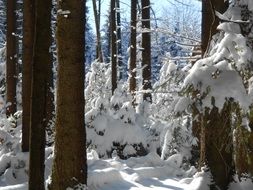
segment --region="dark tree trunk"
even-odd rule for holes
[[[216,29],[219,23],[219,22],[218,18],[214,15],[214,9],[220,12],[220,13],[224,13],[225,11],[228,7],[228,1],[224,2],[225,1],[215,0],[203,0],[202,3],[202,31],[201,40],[202,40],[201,49],[202,55],[203,57],[208,47],[210,41],[212,37],[217,31]],[[200,153],[200,143],[199,145],[200,139],[201,124],[200,122],[201,118],[199,115],[198,107],[197,102],[194,102],[192,106],[192,118],[194,118],[192,124],[192,128],[193,136],[197,138],[199,140],[197,145],[192,147],[192,155],[193,155],[191,160],[192,164],[197,165],[198,165],[198,166],[200,170],[201,165],[199,165],[198,164]],[[195,91],[191,94],[196,100],[198,92]]]
[[[96,34],[97,38],[96,45],[96,58],[100,61],[98,62],[103,62],[103,57],[101,45],[100,27],[100,20],[101,14],[100,10],[101,4],[101,0],[98,1],[98,5],[99,9],[98,11],[97,8],[96,0],[92,0],[93,4],[93,9],[95,21]]]
[[[211,110],[206,108],[203,117],[201,129],[202,130],[201,137],[201,161],[202,167],[205,163],[209,169],[213,178],[213,183],[210,187],[211,190],[226,190],[229,184],[232,180],[232,177],[234,173],[233,158],[233,143],[231,123],[231,102],[227,101],[224,105],[222,110],[218,110],[218,108],[214,107]]]
[[[6,61],[6,100],[7,104],[6,109],[6,115],[7,117],[14,114],[16,111],[16,87],[17,75],[16,71],[17,61],[17,46],[16,48],[17,43],[15,33],[16,35],[16,12],[15,14],[16,8],[16,0],[8,0],[7,3],[7,48],[6,52],[7,56]]]
[[[48,64],[47,73],[48,71],[47,80],[47,90],[46,109],[46,132],[49,138],[47,142],[48,144],[46,145],[51,145],[53,140],[54,132],[55,116],[55,112],[54,93],[54,89],[53,72],[52,68],[53,66],[53,62],[52,55],[51,53],[47,55],[48,57],[45,56],[45,59],[51,64]]]
[[[84,123],[84,53],[85,49],[84,44],[85,38],[84,34],[85,18],[85,5],[86,1],[74,0],[66,0],[64,1],[58,0],[59,10],[70,10],[66,14],[62,13],[57,15],[57,29],[56,36],[58,48],[58,60],[59,64],[58,69],[57,97],[56,102],[57,107],[56,114],[56,125],[55,148],[55,155],[53,163],[52,178],[52,182],[49,186],[49,189],[54,190],[62,190],[68,187],[72,188],[79,184],[87,184],[86,149],[86,133]]]
[[[142,30],[143,28],[142,35],[142,49],[143,47],[142,54],[142,69],[143,85],[143,89],[144,91],[149,90],[151,90],[151,45],[150,23],[150,1],[148,0],[141,0],[142,8]],[[151,92],[144,92],[143,96],[143,100],[145,101],[152,102]]]
[[[22,105],[23,109],[22,116],[22,151],[25,152],[29,151],[29,137],[30,115],[31,96],[32,74],[32,65],[33,53],[34,31],[34,26],[35,28],[34,20],[35,16],[34,9],[34,0],[24,0],[24,11],[23,15],[24,19],[23,28],[23,56],[22,60],[23,64],[22,75]]]
[[[227,9],[229,5],[229,1],[224,2],[223,0],[203,0],[202,3],[202,32],[201,37],[202,45],[201,43],[202,56],[204,56],[204,55],[208,49],[208,47],[213,35],[218,32],[217,29],[218,24],[219,26],[219,21],[218,17],[215,16],[215,10],[221,13],[224,13]]]
[[[111,18],[111,23],[110,21],[111,29],[111,72],[112,72],[111,76],[112,90],[112,94],[114,94],[114,92],[117,87],[117,45],[116,22],[116,4],[115,0],[111,0],[110,10]]]
[[[120,7],[120,1],[118,0],[116,0],[116,6],[117,14],[116,12],[117,18],[117,56],[118,60],[119,74],[119,80],[123,79],[123,74],[124,70],[123,66],[122,49],[122,43],[121,39],[122,41],[121,34],[121,24]]]
[[[51,64],[51,56],[49,51],[51,44],[51,8],[52,4],[51,0],[35,0],[35,32],[33,57],[32,76],[32,89],[31,112],[31,117],[30,140],[30,154],[29,181],[29,190],[44,190],[44,168],[45,146],[45,131],[47,124],[46,117],[47,111],[46,107],[47,99],[48,75],[48,69]]]
[[[106,47],[108,52],[107,59],[107,63],[111,62],[110,61],[111,49],[111,23],[110,25],[111,19],[111,13],[109,13],[108,18],[108,25],[107,34],[108,46]]]
[[[237,173],[239,178],[248,176],[253,177],[253,126],[253,116],[252,107],[251,109],[249,119],[249,126],[243,126],[241,109],[240,111],[239,106],[238,104],[238,106],[236,116],[236,128],[234,133],[234,137],[235,141],[234,146],[235,152],[234,150],[235,164],[236,171]],[[250,127],[251,131],[246,128]]]
[[[137,38],[136,34],[137,16],[137,0],[131,0],[131,31],[130,48],[130,58],[129,71],[130,75],[129,84],[130,93],[132,94],[133,98],[133,104],[135,104],[134,101],[135,97],[136,85],[136,36]]]

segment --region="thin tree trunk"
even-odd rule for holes
[[[15,34],[16,32],[16,13],[15,15],[16,7],[16,0],[8,0],[7,3],[7,45],[6,72],[6,100],[7,104],[6,109],[6,113],[7,117],[14,114],[16,111],[16,87],[17,75],[16,71],[17,57],[17,50],[16,45],[17,43]]]
[[[97,38],[96,51],[96,58],[100,61],[98,62],[103,62],[103,57],[101,45],[100,27],[100,20],[101,14],[100,10],[101,4],[101,0],[99,0],[98,4],[99,10],[97,10],[97,7],[96,0],[92,0],[93,4],[93,9],[95,21],[96,34]]]
[[[107,59],[107,63],[111,62],[110,61],[111,49],[111,22],[110,24],[111,20],[111,14],[109,11],[108,20],[108,25],[107,34],[108,46],[106,47],[108,52]]]
[[[142,54],[142,68],[143,86],[143,90],[151,90],[151,45],[150,23],[150,1],[148,0],[141,0],[142,8],[142,30],[143,28],[142,35],[142,49],[143,47]],[[152,102],[151,92],[144,92],[143,96],[143,100],[145,101]]]
[[[116,4],[115,0],[111,0],[111,6],[110,4],[111,10],[110,8],[111,18],[111,52],[111,68],[112,72],[111,76],[112,90],[112,94],[114,94],[114,92],[117,87],[117,48],[116,35],[117,37],[116,30]]]
[[[58,60],[59,64],[58,71],[57,96],[56,103],[57,107],[56,114],[56,125],[55,148],[55,155],[53,163],[52,178],[52,182],[49,186],[49,189],[54,190],[62,190],[68,187],[73,188],[79,184],[87,184],[86,149],[86,133],[84,123],[84,53],[85,49],[84,44],[85,38],[84,34],[85,18],[85,5],[86,1],[74,0],[66,0],[64,1],[58,0],[59,10],[70,10],[66,14],[62,13],[57,15],[57,32]]]
[[[51,63],[49,49],[51,45],[51,8],[52,4],[51,0],[35,0],[35,28],[34,51],[33,56],[32,79],[32,89],[31,112],[31,117],[30,140],[30,157],[29,164],[30,162],[29,173],[29,190],[44,190],[44,168],[45,146],[45,130],[47,125],[46,116],[47,112],[46,107],[47,100],[48,74],[48,68]]]
[[[129,87],[130,91],[133,97],[133,105],[135,104],[134,99],[136,88],[136,34],[137,16],[137,0],[131,0],[131,27],[130,52],[130,58],[129,71],[130,75],[129,84],[130,82]]]
[[[120,7],[120,1],[118,0],[116,0],[116,7],[117,23],[117,56],[118,60],[119,74],[119,80],[122,80],[123,78],[123,71],[124,73],[122,54],[122,46],[121,29],[121,24]]]
[[[23,64],[22,75],[22,104],[23,108],[22,117],[22,151],[25,152],[29,151],[29,137],[30,115],[31,96],[32,74],[32,65],[33,53],[34,31],[34,19],[35,15],[34,10],[34,0],[24,0],[24,11],[23,15],[24,19],[23,30],[23,56],[22,60]]]

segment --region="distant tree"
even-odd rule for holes
[[[101,62],[103,62],[103,57],[101,44],[100,25],[101,9],[101,0],[96,0],[92,0],[93,5],[93,9],[95,21],[96,34],[97,38],[96,43],[97,41],[96,50],[96,58]],[[98,5],[97,6],[97,1],[98,1]]]
[[[131,0],[131,31],[130,48],[130,54],[129,71],[130,76],[129,81],[129,89],[132,95],[135,96],[136,86],[136,39],[137,35],[136,31],[137,23],[137,0]]]
[[[110,27],[111,45],[111,68],[112,72],[111,76],[112,90],[112,94],[114,94],[114,92],[117,87],[117,52],[117,44],[116,19],[116,0],[111,0],[110,11]]]
[[[23,30],[24,28],[23,35],[23,54],[22,61],[23,65],[22,74],[22,104],[23,108],[22,117],[22,151],[25,152],[29,151],[29,137],[30,115],[31,96],[32,74],[33,49],[34,35],[35,19],[34,4],[34,0],[24,0],[24,8],[23,13],[24,19]]]
[[[86,41],[85,48],[85,61],[87,64],[85,65],[86,67],[85,71],[87,72],[88,71],[91,64],[96,58],[96,37],[91,26],[89,20],[90,22],[90,18],[88,15],[86,18],[85,33],[85,43]],[[86,15],[90,14],[89,13],[89,10],[87,6],[86,8]]]
[[[118,0],[116,0],[116,12],[117,28],[116,26],[117,30],[117,59],[119,71],[119,80],[123,79],[123,71],[124,73],[123,68],[124,70],[123,65],[123,61],[122,46],[122,42],[121,29],[122,31],[121,20],[120,5],[120,1]]]
[[[6,115],[8,116],[13,115],[16,111],[16,87],[17,75],[16,71],[17,63],[17,51],[16,30],[16,0],[8,0],[7,3],[7,44],[6,48],[7,46],[6,52],[7,50],[6,67],[6,100],[7,104],[6,109]]]
[[[49,50],[51,46],[51,12],[52,4],[51,0],[35,0],[35,26],[33,54],[32,79],[32,85],[31,108],[30,144],[29,149],[30,149],[29,166],[29,190],[44,190],[44,168],[45,146],[45,130],[47,126],[47,103],[48,95],[47,91],[48,85],[48,69],[51,65],[51,55]]]
[[[142,11],[142,49],[142,70],[143,86],[143,90],[151,90],[151,45],[150,23],[150,1],[148,0],[143,0],[141,1]],[[149,92],[144,92],[143,96],[143,100],[146,101],[151,102],[152,100],[151,93]]]
[[[105,24],[103,26],[102,30],[104,34],[101,38],[102,41],[103,53],[105,60],[106,63],[109,63],[110,61],[111,44],[111,28],[110,30],[111,26],[110,21],[111,21],[110,17],[111,13],[110,15],[110,10],[106,13],[105,17],[106,16]]]
[[[81,184],[86,184],[87,180],[86,151],[86,133],[84,123],[84,51],[85,51],[84,47],[85,38],[84,34],[85,18],[85,7],[86,1],[74,0],[66,0],[64,1],[58,0],[57,31],[56,35],[58,51],[58,79],[56,97],[57,95],[56,103],[57,107],[56,114],[56,121],[55,150],[52,173],[52,181],[48,188],[52,190],[61,190],[69,188],[74,188]]]

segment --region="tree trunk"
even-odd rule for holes
[[[66,0],[64,1],[58,0],[59,10],[68,10],[68,12],[57,13],[57,30],[58,60],[59,64],[58,69],[57,97],[56,102],[57,107],[56,114],[56,125],[55,148],[55,155],[53,163],[52,178],[52,182],[49,186],[49,189],[54,190],[62,190],[68,187],[74,188],[77,184],[86,184],[87,180],[86,151],[86,133],[84,123],[84,43],[85,39],[84,35],[85,17],[84,18],[86,1],[74,0]]]
[[[51,0],[35,0],[35,33],[33,58],[32,75],[32,89],[31,112],[30,142],[30,157],[29,164],[30,162],[29,173],[29,190],[44,190],[44,168],[45,146],[45,129],[47,125],[46,121],[46,117],[47,112],[46,107],[47,98],[48,76],[48,68],[51,63],[49,49],[51,45],[51,8],[52,4]]]
[[[250,111],[249,122],[249,126],[243,126],[241,110],[240,111],[239,106],[236,113],[236,127],[234,135],[235,141],[234,145],[235,153],[235,167],[239,178],[244,177],[246,177],[242,175],[249,175],[251,178],[253,175],[253,131],[252,133],[253,127],[253,114],[252,110]],[[250,130],[246,128],[250,126]]]
[[[111,0],[110,10],[111,18],[111,72],[112,72],[111,76],[112,90],[112,94],[114,94],[114,92],[117,87],[117,46],[116,35],[117,37],[116,30],[116,4],[115,0]]]
[[[133,105],[135,104],[134,100],[136,88],[136,34],[137,16],[137,0],[131,0],[131,30],[130,55],[129,73],[130,73],[129,85],[130,93],[132,94],[133,98]]]
[[[208,47],[210,41],[212,37],[217,31],[216,29],[219,23],[219,19],[214,15],[213,8],[223,14],[228,7],[228,1],[224,2],[225,1],[215,0],[203,0],[202,3],[202,31],[201,38],[202,42],[201,47],[202,55],[203,57]],[[197,145],[192,147],[192,156],[191,163],[198,166],[200,170],[201,165],[198,165],[199,158],[200,154],[200,138],[201,127],[200,129],[201,123],[201,116],[200,118],[199,113],[197,106],[195,101],[192,106],[192,119],[193,117],[192,126],[192,130],[193,136],[197,138],[199,141]],[[196,99],[198,92],[193,92],[192,96]]]
[[[142,68],[143,86],[143,90],[151,90],[151,44],[150,25],[150,1],[148,0],[141,0],[142,8],[142,49],[143,47],[142,54]],[[143,100],[145,101],[152,102],[151,92],[144,92],[143,96]]]
[[[202,131],[201,136],[201,156],[200,154],[202,166],[206,164],[208,168],[209,168],[213,178],[213,183],[210,187],[211,190],[226,190],[229,184],[232,180],[233,170],[234,172],[233,161],[233,144],[231,122],[231,102],[227,101],[224,105],[222,110],[218,110],[218,108],[214,107],[210,110],[211,109],[206,108],[203,116],[203,122],[201,128]]]
[[[111,48],[111,38],[112,40],[111,35],[111,14],[109,11],[108,20],[108,27],[106,33],[108,42],[108,46],[106,47],[107,49],[108,55],[106,56],[107,60],[107,64],[108,63],[110,62]]]
[[[23,108],[22,117],[22,151],[25,152],[29,151],[29,137],[30,115],[31,96],[32,74],[32,65],[33,53],[34,31],[34,26],[35,28],[34,20],[35,16],[34,9],[34,0],[24,0],[24,11],[23,15],[24,19],[23,30],[23,56],[22,60],[23,64],[22,75],[22,104]]]
[[[217,29],[218,24],[219,26],[219,20],[217,16],[215,14],[215,10],[221,13],[224,13],[227,9],[229,5],[229,1],[213,0],[203,0],[202,3],[202,27],[201,25],[202,31],[201,37],[202,45],[201,43],[202,56],[204,56],[204,55],[208,49],[208,47],[213,35],[218,32]]]
[[[97,38],[96,51],[96,58],[100,61],[98,62],[103,62],[103,57],[101,45],[100,26],[100,20],[101,14],[100,10],[101,4],[101,0],[99,0],[98,5],[99,3],[98,7],[99,5],[99,10],[97,10],[96,0],[92,0],[93,4],[93,9],[95,21],[96,34]]]
[[[7,56],[6,61],[6,103],[7,101],[6,110],[6,115],[7,117],[14,114],[16,111],[16,83],[17,77],[16,68],[17,60],[16,35],[15,37],[16,31],[16,12],[15,14],[16,8],[16,0],[8,0],[7,3],[7,48],[6,52]]]
[[[123,74],[124,70],[123,65],[122,50],[122,46],[121,31],[121,24],[120,7],[120,1],[118,0],[116,0],[116,6],[117,14],[116,12],[117,18],[117,56],[118,60],[119,74],[119,80],[122,80],[123,78]]]
[[[55,117],[55,112],[54,93],[54,89],[53,72],[52,68],[53,66],[53,62],[52,55],[51,53],[47,55],[48,57],[45,56],[45,59],[51,64],[48,64],[47,73],[48,71],[47,80],[47,87],[46,91],[47,95],[46,104],[46,132],[48,136],[48,138],[47,145],[51,145],[53,142],[54,131]]]

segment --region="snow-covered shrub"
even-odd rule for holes
[[[147,143],[147,133],[136,121],[137,116],[133,107],[132,106],[131,102],[127,102],[123,103],[117,102],[122,96],[117,96],[122,93],[115,93],[111,99],[107,108],[103,107],[102,104],[97,102],[96,107],[87,112],[85,116],[86,117],[87,135],[87,140],[91,147],[96,150],[101,157],[111,157],[114,150],[116,150],[118,155],[122,158],[126,158],[130,156],[143,155],[146,153]],[[117,110],[114,109],[115,105],[117,105]]]
[[[193,67],[189,71],[189,73],[184,82],[184,87],[192,87],[199,92],[199,94],[202,98],[202,107],[212,107],[212,97],[215,97],[215,106],[221,109],[227,98],[233,98],[234,101],[239,103],[243,108],[247,108],[252,103],[247,94],[247,89],[245,85],[245,77],[243,76],[245,72],[250,66],[253,60],[252,51],[248,45],[248,39],[242,33],[240,23],[234,22],[224,22],[219,25],[218,28],[220,32],[216,37],[215,41],[210,48],[210,51],[207,57],[196,62]],[[238,7],[231,6],[223,16],[223,19],[232,20],[241,20],[241,15]]]
[[[111,96],[111,77],[110,79],[111,72],[109,67],[110,65],[109,64],[101,63],[97,61],[94,61],[91,65],[90,72],[86,73],[86,78],[85,99],[85,112],[87,112],[96,107],[102,106],[104,108],[108,107],[107,105],[109,100]]]
[[[182,82],[186,74],[187,68],[179,69],[175,62],[171,61],[169,62],[165,62],[160,72],[160,78],[158,82],[154,84],[153,102],[151,106],[151,113],[154,124],[153,122],[151,129],[154,132],[153,137],[158,137],[153,140],[159,143],[155,146],[160,150],[162,159],[167,159],[174,155],[180,155],[184,161],[188,160],[192,157],[190,153],[192,145],[196,143],[196,142],[192,135],[191,124],[191,119],[188,106],[191,99],[185,98],[180,97],[181,88]]]
[[[160,71],[160,79],[154,85],[153,90],[154,88],[154,93],[152,94],[153,102],[151,106],[151,115],[155,117],[164,120],[170,120],[173,116],[175,112],[174,107],[174,103],[175,104],[179,97],[179,93],[181,88],[182,80],[184,76],[184,72],[183,70],[179,70],[178,67],[175,62],[169,61],[171,62],[165,62]]]
[[[86,110],[85,119],[87,130],[87,140],[89,147],[96,150],[100,157],[111,157],[112,153],[116,151],[121,158],[127,158],[130,156],[142,155],[146,154],[146,150],[148,145],[147,138],[147,131],[142,125],[138,123],[138,115],[132,105],[130,95],[127,91],[127,85],[119,82],[118,87],[115,91],[113,96],[111,95],[110,78],[110,71],[107,64],[95,62],[91,66],[91,72],[87,74],[88,83],[85,91],[86,97]]]
[[[21,124],[20,126],[21,118],[21,112],[16,112],[12,117],[6,118],[0,118],[0,156],[9,152],[13,152],[15,153],[20,151],[21,149],[20,145],[21,133]]]
[[[183,116],[182,118],[178,118],[173,120],[169,125],[166,132],[164,137],[161,157],[162,159],[166,159],[173,155],[174,154],[179,154],[181,155],[183,159],[189,160],[191,157],[191,147],[196,144],[196,139],[192,136],[191,125],[191,121],[190,116]]]

